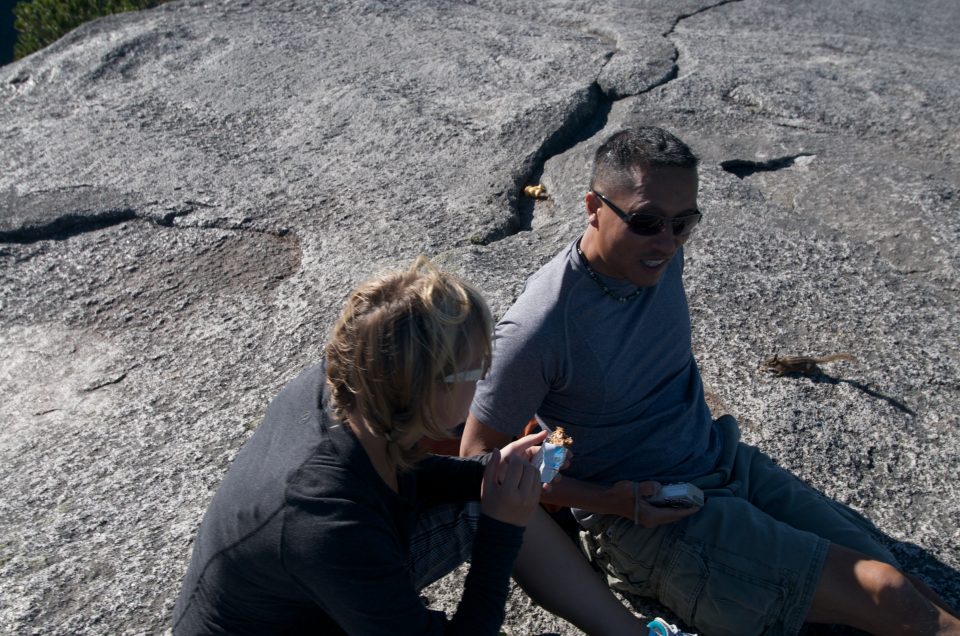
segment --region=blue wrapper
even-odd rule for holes
[[[542,445],[534,459],[534,464],[541,473],[541,483],[548,483],[553,480],[566,458],[567,448],[547,442]]]

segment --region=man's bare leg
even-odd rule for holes
[[[514,579],[534,601],[548,611],[567,620],[588,634],[603,636],[645,633],[645,621],[634,615],[617,599],[565,533],[547,513],[541,509],[536,512],[526,528],[523,545],[514,567]]]
[[[960,621],[960,616],[956,610],[948,605],[940,595],[938,594],[921,579],[909,573],[903,573],[913,584],[915,588],[935,605],[941,608],[947,612],[952,616]]]
[[[812,623],[832,623],[852,626],[877,635],[949,635],[960,636],[960,621],[944,609],[930,600],[901,572],[888,564],[874,560],[858,552],[836,545],[831,545],[807,620]]]

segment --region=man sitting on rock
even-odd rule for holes
[[[852,510],[817,493],[753,447],[739,442],[739,427],[729,415],[714,420],[706,404],[699,369],[692,353],[690,319],[682,281],[684,244],[699,223],[697,159],[683,142],[661,128],[642,127],[616,133],[597,150],[589,192],[584,196],[588,223],[584,233],[529,279],[522,294],[497,326],[492,369],[478,387],[460,450],[468,456],[507,444],[536,412],[550,426],[562,425],[574,441],[575,456],[565,479],[542,501],[572,507],[580,522],[582,544],[619,590],[658,599],[688,624],[709,635],[796,634],[806,622],[846,624],[877,634],[960,634],[960,622],[929,587],[899,570],[895,558],[873,538],[873,525]],[[705,506],[685,509],[658,508],[645,501],[665,483],[691,482],[706,492]]]

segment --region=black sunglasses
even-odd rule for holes
[[[702,214],[698,211],[687,215],[671,218],[639,213],[626,213],[598,191],[592,190],[592,193],[602,201],[625,222],[633,233],[643,236],[653,236],[658,234],[662,231],[666,224],[670,224],[674,236],[688,236],[702,219]]]

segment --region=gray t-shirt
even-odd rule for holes
[[[608,484],[623,479],[638,480],[654,479],[666,483],[689,480],[714,469],[722,442],[706,404],[699,370],[692,353],[689,313],[682,281],[683,252],[676,253],[659,282],[625,303],[604,294],[599,285],[589,277],[572,243],[526,281],[523,292],[496,327],[492,368],[486,379],[480,382],[470,411],[483,423],[507,435],[517,435],[536,412],[551,426],[561,425],[574,439],[574,458],[566,474],[579,479]],[[600,277],[614,293],[625,295],[637,290],[629,281]]]

